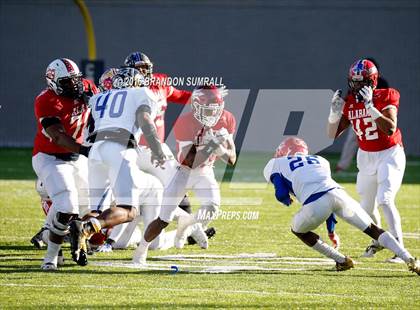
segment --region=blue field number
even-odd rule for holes
[[[109,113],[109,117],[112,118],[116,118],[121,116],[123,112],[126,99],[127,95],[127,91],[123,90],[125,91],[120,91],[112,93],[113,96],[110,106]],[[96,99],[95,111],[99,112],[99,118],[103,118],[105,114],[106,109],[111,93],[107,92],[102,95],[98,96],[97,101]]]
[[[293,171],[299,167],[303,167],[305,163],[308,164],[320,164],[319,160],[315,157],[317,156],[309,155],[307,156],[290,156],[289,155],[288,160],[292,160],[289,162],[289,166],[292,172]]]

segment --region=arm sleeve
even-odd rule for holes
[[[328,232],[329,233],[331,234],[332,233],[335,231],[335,225],[337,222],[336,218],[333,212],[327,220],[326,219],[326,224]]]
[[[172,86],[168,86],[167,97],[167,101],[181,104],[188,104],[191,96],[191,92],[189,91],[183,90],[179,90]]]
[[[235,117],[231,113],[228,124],[228,128],[227,129],[229,133],[233,135],[235,133],[236,129],[236,121]]]
[[[274,184],[275,190],[275,195],[277,200],[283,204],[287,206],[289,206],[291,203],[288,186],[287,185],[280,174],[278,173],[273,173],[270,178],[272,183]]]

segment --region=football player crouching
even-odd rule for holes
[[[179,117],[174,126],[174,133],[177,144],[177,153],[180,166],[172,180],[164,192],[163,202],[159,216],[147,228],[133,259],[134,264],[145,264],[149,245],[174,218],[177,206],[188,190],[193,190],[201,206],[195,215],[182,216],[178,219],[176,247],[180,248],[184,246],[190,229],[195,225],[199,225],[205,228],[216,215],[220,206],[220,189],[214,175],[213,164],[219,158],[233,166],[236,160],[236,152],[233,137],[236,127],[236,120],[232,113],[224,109],[224,89],[220,89],[214,86],[199,86],[192,93],[192,111]],[[198,243],[205,250],[208,246],[208,240],[205,234]]]
[[[301,209],[293,216],[291,231],[308,246],[336,262],[336,271],[343,271],[354,267],[354,261],[349,257],[344,255],[321,240],[319,236],[313,231],[333,213],[377,241],[382,246],[392,251],[406,263],[409,270],[420,275],[420,261],[416,259],[388,232],[378,227],[360,205],[344,191],[344,189],[331,178],[330,166],[328,161],[321,156],[309,155],[306,143],[301,139],[294,137],[289,137],[282,142],[277,149],[274,158],[269,161],[264,169],[264,175],[267,181],[274,185],[276,199],[288,206],[293,202],[289,194],[293,194],[302,205]]]

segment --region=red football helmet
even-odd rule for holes
[[[280,144],[277,148],[274,157],[276,158],[285,156],[289,156],[297,154],[308,155],[308,147],[305,141],[297,137],[288,137],[280,143]]]
[[[350,66],[348,77],[348,84],[353,94],[358,94],[359,90],[365,86],[369,86],[374,89],[377,87],[379,75],[378,69],[372,61],[365,59],[359,59],[354,63]]]
[[[223,112],[224,106],[223,94],[222,89],[216,87],[212,85],[210,86],[206,85],[195,88],[191,96],[191,100],[193,112],[194,117],[203,125],[210,128],[216,125],[220,118]]]

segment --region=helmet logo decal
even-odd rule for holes
[[[66,59],[62,58],[64,59],[61,59],[64,64],[66,68],[69,73],[75,73],[75,71],[71,63]]]
[[[55,76],[55,72],[56,70],[52,68],[48,68],[46,73],[46,77],[52,80],[53,80]]]

